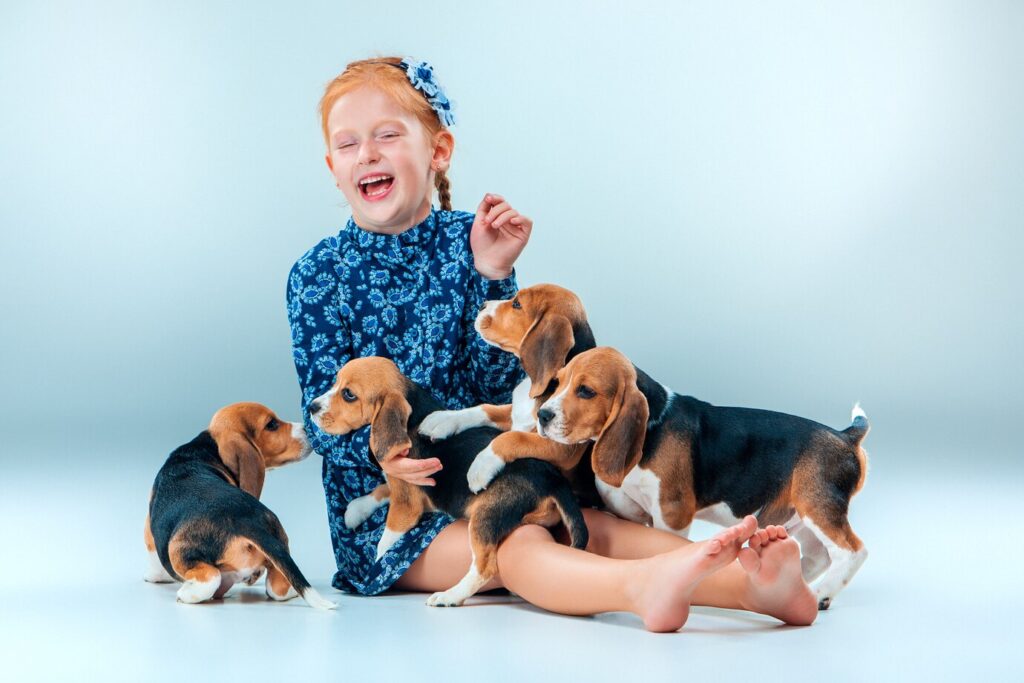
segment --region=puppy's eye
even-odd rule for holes
[[[265,428],[268,431],[276,431],[280,425],[280,424],[276,418],[271,418],[267,424]]]
[[[512,308],[518,310],[522,308],[520,303],[518,299],[517,298],[513,300],[512,304]]]
[[[342,397],[345,401],[350,403],[356,401],[357,397],[347,388],[346,388],[341,391]]]
[[[576,394],[579,398],[586,399],[590,399],[596,396],[596,392],[586,385],[580,384],[576,390]]]

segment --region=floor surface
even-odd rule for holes
[[[89,452],[22,452],[17,460],[5,458],[0,494],[4,531],[0,631],[0,680],[75,680],[178,681],[194,677],[260,680],[353,680],[384,675],[390,680],[518,680],[564,676],[589,680],[622,680],[624,675],[655,681],[699,676],[719,680],[760,680],[811,676],[828,680],[1022,680],[1020,637],[1011,635],[1024,605],[1019,586],[1024,554],[1016,521],[1024,478],[1019,467],[995,471],[951,456],[940,462],[915,453],[881,457],[876,446],[866,488],[852,506],[851,523],[870,549],[870,558],[849,587],[811,628],[791,628],[759,615],[696,607],[682,632],[664,635],[647,634],[635,616],[618,613],[580,619],[547,613],[509,596],[480,596],[462,608],[427,608],[424,595],[398,594],[369,598],[341,595],[328,585],[333,569],[316,457],[269,475],[263,499],[283,519],[298,564],[322,594],[341,603],[337,612],[318,612],[298,600],[275,604],[265,599],[262,585],[234,588],[224,600],[194,607],[175,603],[176,585],[150,585],[141,580],[145,559],[141,533],[149,486],[163,456],[106,449]],[[699,527],[693,536],[706,537],[713,527]]]

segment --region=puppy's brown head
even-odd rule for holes
[[[551,284],[541,284],[521,290],[512,300],[486,302],[477,316],[475,327],[485,341],[517,356],[531,381],[530,398],[536,398],[544,393],[553,377],[565,364],[567,355],[574,347],[593,348],[594,340],[582,303],[576,295],[567,289]]]
[[[599,347],[577,355],[557,374],[558,390],[537,410],[538,433],[559,442],[572,444],[595,440],[592,459],[595,474],[611,486],[620,486],[627,473],[640,461],[649,413],[648,402],[637,387],[637,375],[634,366],[623,354],[609,347]]]
[[[212,418],[208,429],[217,446],[221,460],[235,478],[240,488],[258,498],[262,491],[266,469],[277,467],[301,460],[309,454],[310,450],[302,424],[282,421],[267,407],[257,403],[244,402],[229,405],[217,411]]]
[[[309,409],[312,421],[324,431],[333,434],[345,434],[369,424],[371,428],[370,447],[377,460],[382,463],[410,449],[412,445],[408,435],[408,420],[412,410],[406,395],[411,386],[409,380],[403,376],[393,361],[382,357],[366,357],[351,360],[342,367],[332,388],[310,403]]]

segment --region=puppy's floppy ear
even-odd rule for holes
[[[574,337],[571,323],[566,317],[556,314],[546,314],[528,330],[520,345],[520,361],[531,381],[530,398],[537,398],[543,394],[551,381],[564,366],[567,354],[574,344]]]
[[[371,422],[370,445],[374,457],[381,463],[385,462],[404,450],[411,448],[411,442],[408,435],[408,422],[411,412],[411,406],[404,396],[397,392],[388,392],[377,406]]]
[[[649,415],[649,408],[645,397],[631,381],[619,392],[606,423],[593,448],[592,461],[595,474],[603,481],[615,487],[621,486],[626,474],[638,463],[641,458]]]
[[[261,494],[265,476],[265,461],[251,440],[241,433],[231,432],[218,442],[218,448],[222,461],[238,482],[239,488],[249,493],[258,499]]]

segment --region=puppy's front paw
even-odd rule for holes
[[[474,493],[478,493],[487,487],[495,477],[505,466],[505,461],[493,453],[492,447],[488,446],[476,456],[468,471],[467,478],[470,490]]]
[[[161,570],[161,571],[148,570],[143,577],[146,582],[153,583],[171,583],[175,580],[167,574],[166,571]]]
[[[421,423],[418,429],[419,433],[435,441],[444,439],[478,425],[479,421],[474,414],[475,408],[460,410],[448,410],[436,411],[428,415]]]
[[[177,592],[177,601],[182,603],[191,604],[201,603],[212,598],[220,585],[219,577],[213,581],[204,583],[193,580],[186,581]]]
[[[385,555],[387,551],[397,543],[401,539],[405,532],[396,532],[386,527],[378,544],[375,561],[378,561]]]
[[[384,498],[379,501],[375,500],[372,495],[368,494],[357,498],[350,502],[344,514],[344,521],[347,528],[352,529],[356,529],[372,516],[376,509],[388,502],[388,498]]]
[[[247,586],[251,586],[255,584],[264,574],[264,568],[261,567],[255,570],[244,582]]]

